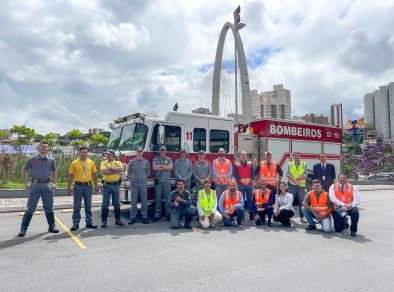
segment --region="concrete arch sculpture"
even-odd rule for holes
[[[251,103],[250,92],[249,79],[246,61],[245,54],[241,38],[238,30],[235,29],[234,24],[226,22],[223,27],[220,34],[216,52],[214,70],[213,78],[212,97],[212,115],[219,115],[220,110],[219,106],[220,92],[220,78],[223,54],[224,42],[228,31],[230,28],[236,41],[237,47],[236,47],[238,59],[239,68],[240,72],[242,105],[242,111],[243,119],[247,122],[251,122]]]

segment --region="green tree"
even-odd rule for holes
[[[29,128],[24,125],[19,126],[15,125],[14,124],[10,130],[10,133],[16,136],[16,138],[12,143],[12,145],[16,148],[18,157],[21,157],[23,152],[27,148],[23,148],[23,145],[27,145],[31,143],[30,142],[35,136],[35,130]]]
[[[109,141],[109,139],[103,135],[98,133],[99,134],[95,134],[90,137],[89,140],[90,145],[94,148],[95,153],[98,153],[98,150],[99,146],[107,145]]]
[[[51,149],[58,144],[57,137],[56,135],[52,133],[49,133],[43,136],[43,140],[47,141],[50,148]]]
[[[5,140],[9,139],[8,138],[8,136],[5,131],[0,131],[0,144]]]
[[[75,155],[75,153],[78,148],[82,146],[80,141],[85,141],[81,140],[84,136],[84,134],[80,131],[77,129],[72,129],[71,131],[67,132],[65,136],[67,136],[69,140],[69,145],[72,145],[74,149],[73,154],[74,157]]]

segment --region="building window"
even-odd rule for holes
[[[206,151],[206,129],[202,128],[195,128],[193,131],[193,151],[196,152],[202,150]]]
[[[228,153],[229,151],[229,132],[224,130],[211,130],[210,133],[210,152],[213,153],[217,153],[220,148],[224,148],[225,152]]]

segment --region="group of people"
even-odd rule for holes
[[[306,162],[300,160],[300,152],[294,152],[286,173],[288,185],[282,181],[283,171],[278,163],[273,160],[271,151],[265,151],[265,159],[256,165],[249,161],[245,151],[241,151],[239,161],[232,163],[225,155],[225,151],[222,147],[218,152],[219,156],[212,164],[206,160],[204,151],[198,151],[198,159],[194,164],[187,157],[186,149],[182,148],[179,153],[179,158],[174,161],[166,155],[166,146],[160,146],[159,155],[152,160],[152,168],[154,172],[155,200],[154,221],[160,220],[162,213],[162,200],[164,196],[164,214],[172,229],[181,228],[181,218],[185,219],[184,227],[190,229],[193,218],[196,214],[203,229],[214,227],[222,220],[225,226],[237,226],[242,228],[246,210],[257,226],[267,222],[267,226],[272,227],[272,220],[279,222],[285,227],[291,227],[290,217],[294,217],[293,198],[298,198],[300,223],[308,223],[307,230],[316,230],[316,222],[321,223],[323,232],[331,232],[331,219],[333,218],[335,231],[340,232],[349,226],[347,217],[351,218],[351,235],[356,237],[359,214],[357,206],[360,202],[359,192],[356,187],[348,183],[345,174],[340,174],[336,183],[335,167],[327,162],[325,153],[320,154],[320,163],[313,166],[313,175],[312,190],[305,196],[306,180],[308,175]],[[54,160],[48,156],[48,144],[42,141],[39,146],[39,155],[28,160],[22,171],[22,176],[29,195],[27,210],[23,217],[19,236],[24,236],[41,195],[49,226],[49,232],[57,233],[52,209],[53,201],[53,191],[56,187],[56,166]],[[88,158],[88,149],[81,146],[78,158],[71,163],[68,176],[68,193],[74,195],[74,204],[71,231],[78,230],[81,217],[81,204],[84,200],[86,228],[98,228],[93,224],[91,208],[92,193],[98,189],[97,170],[93,161]],[[103,198],[101,212],[101,228],[107,227],[110,199],[114,210],[116,226],[124,226],[120,216],[119,187],[121,175],[125,170],[123,164],[115,159],[115,151],[110,149],[105,152],[106,159],[101,162],[100,169],[103,179]],[[143,147],[138,147],[136,157],[129,161],[127,169],[131,190],[130,226],[136,222],[138,200],[140,200],[142,220],[143,224],[149,224],[147,209],[147,187],[151,169],[150,162],[143,157]],[[176,189],[171,192],[171,181],[173,171],[176,181]],[[191,190],[192,176],[195,180],[195,192]],[[28,171],[31,177],[30,184],[28,180]]]

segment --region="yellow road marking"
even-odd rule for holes
[[[39,215],[42,213],[40,211],[36,211],[32,214],[35,215]],[[19,216],[22,216],[26,213],[22,211],[23,212],[19,212]]]
[[[62,208],[61,213],[69,213],[73,212],[73,209],[63,209]]]
[[[64,230],[77,245],[82,249],[86,249],[88,247],[85,244],[80,241],[78,237],[75,236],[61,220],[55,215],[55,219],[56,221]]]
[[[193,231],[203,233],[204,231],[198,228],[194,227],[192,227],[192,229]]]

